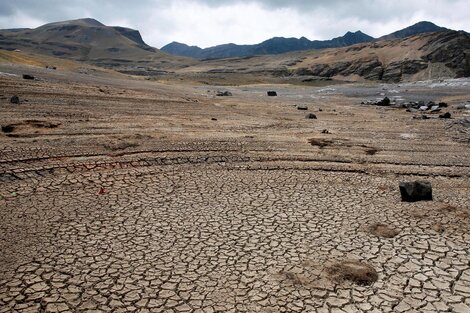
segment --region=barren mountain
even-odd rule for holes
[[[181,59],[170,56],[146,44],[137,30],[121,27],[114,27],[106,26],[96,20],[88,18],[47,24],[34,29],[22,29],[0,30],[0,48],[8,50],[18,50],[81,61],[106,67],[118,67],[122,70],[126,70],[126,65],[155,66],[159,68],[166,68],[168,63],[172,62],[172,67],[181,62]]]

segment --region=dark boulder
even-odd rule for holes
[[[20,102],[19,97],[15,95],[10,98],[10,102],[13,104],[19,104]]]
[[[271,97],[277,96],[277,92],[275,91],[269,91],[268,90],[267,95]]]
[[[447,112],[438,116],[440,117],[438,118],[445,119],[450,119],[451,117],[451,113]]]
[[[297,108],[299,110],[308,110],[308,107],[304,105],[298,105]]]
[[[224,91],[222,92],[223,91],[218,91],[216,95],[217,96],[232,96],[232,93],[228,91]]]
[[[306,119],[317,119],[317,117],[314,113],[310,113],[306,115]]]
[[[27,74],[23,74],[23,79],[30,80],[34,80],[35,78],[34,76]]]
[[[432,191],[432,183],[425,181],[415,181],[413,182],[400,182],[399,185],[402,201],[407,202],[425,201],[429,201],[433,200]]]
[[[376,105],[379,106],[390,106],[391,101],[390,100],[388,97],[386,97],[382,100],[377,102]]]

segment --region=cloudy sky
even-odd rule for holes
[[[439,25],[454,29],[470,31],[470,0],[297,0],[132,0],[0,0],[0,28],[36,27],[49,22],[88,17],[94,18],[107,25],[126,26],[140,30],[145,41],[152,46],[159,47],[174,41],[205,47],[231,42],[239,44],[254,44],[275,36],[294,37],[304,36],[310,39],[329,39],[342,35],[348,31],[361,30],[370,35],[377,37],[405,27],[422,20],[429,20]]]

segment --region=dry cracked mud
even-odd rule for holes
[[[38,81],[25,81],[13,76],[1,76],[0,125],[19,125],[16,131],[0,134],[0,312],[423,312],[470,312],[470,157],[468,144],[457,141],[442,119],[412,120],[412,115],[401,110],[361,106],[359,97],[345,96],[351,86],[338,86],[333,89],[292,86],[246,86],[229,88],[234,97],[216,98],[212,87],[167,85],[135,80],[50,76]],[[434,202],[401,203],[398,186],[399,180],[428,179],[434,186]],[[439,90],[408,86],[414,92],[445,99],[450,96]],[[319,119],[307,121],[295,106],[306,103]],[[15,93],[29,101],[13,106],[7,99]],[[444,91],[470,97],[470,89],[448,90]],[[266,90],[278,90],[277,99],[264,97]],[[28,121],[57,127],[26,127]],[[402,134],[414,134],[404,140]]]

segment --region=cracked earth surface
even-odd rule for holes
[[[234,98],[220,100],[207,94],[201,88],[146,85],[140,89],[130,84],[124,91],[117,81],[106,86],[106,96],[89,84],[47,81],[26,83],[10,78],[2,78],[2,94],[19,94],[30,101],[15,108],[2,99],[0,124],[24,123],[11,136],[1,135],[0,170],[0,249],[0,312],[470,312],[470,161],[468,145],[454,141],[441,120],[417,121],[402,112],[349,104],[359,100],[334,95],[317,99],[308,105],[320,119],[312,123],[293,107],[299,100],[281,92],[310,96],[310,89],[281,90],[279,100],[260,99],[258,89],[234,89]],[[332,265],[355,261],[370,265],[377,273],[377,280],[368,285],[330,276]],[[397,182],[425,178],[433,183],[434,202],[401,203]],[[54,129],[35,129],[23,121],[35,119],[61,123]],[[310,145],[309,138],[326,138],[331,144],[322,148]],[[399,134],[412,131],[419,139],[403,140]],[[319,134],[327,127],[331,135]],[[376,154],[365,153],[373,146]]]

